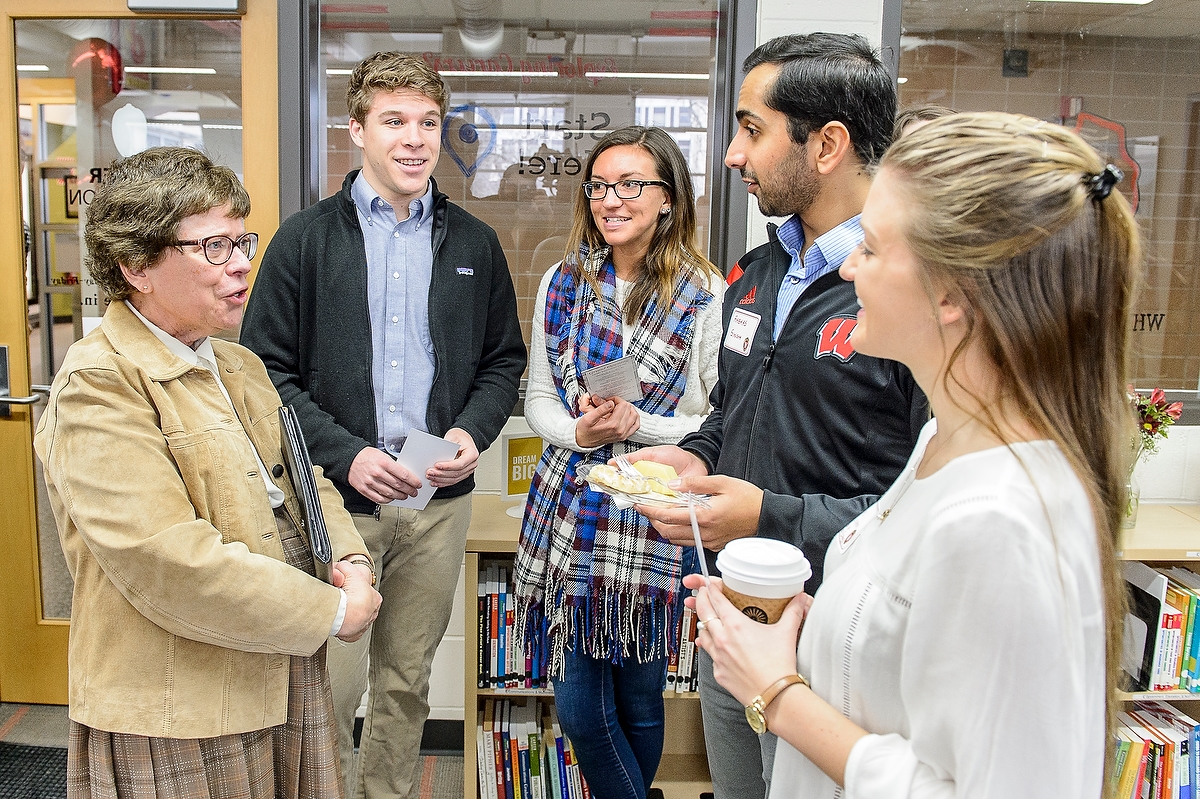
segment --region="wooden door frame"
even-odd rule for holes
[[[32,439],[32,414],[27,406],[13,406],[11,417],[0,417],[0,516],[0,541],[5,569],[0,584],[0,699],[6,702],[67,703],[67,622],[41,617]],[[53,18],[150,18],[229,19],[229,15],[134,14],[122,0],[40,0],[32,10],[30,0],[0,0],[0,259],[0,344],[9,344],[11,389],[14,396],[29,395],[30,385],[20,190],[15,25],[17,20]],[[244,183],[255,204],[246,225],[262,236],[262,251],[279,226],[278,36],[276,0],[245,0],[245,13],[240,16],[242,35],[242,150]]]

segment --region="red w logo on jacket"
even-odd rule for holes
[[[835,357],[843,362],[847,362],[855,355],[855,350],[850,340],[851,334],[857,323],[856,317],[850,316],[836,316],[830,318],[823,324],[818,333],[814,359],[829,356]]]

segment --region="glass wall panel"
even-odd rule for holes
[[[1026,114],[1077,129],[1127,175],[1119,187],[1135,205],[1147,258],[1142,292],[1129,322],[1136,354],[1131,371],[1137,385],[1197,391],[1200,380],[1200,150],[1200,16],[1188,0],[1157,0],[1139,5],[1052,2],[905,0],[903,7],[900,70],[901,106],[937,103],[962,111],[999,110]]]
[[[323,5],[321,17],[322,87],[326,118],[322,177],[323,197],[338,191],[346,172],[361,165],[360,151],[350,142],[345,96],[348,74],[360,59],[382,49],[416,54],[441,73],[452,91],[451,108],[443,129],[442,152],[434,177],[440,190],[497,230],[512,271],[527,342],[534,295],[542,274],[562,257],[575,194],[583,180],[582,167],[592,146],[609,130],[631,124],[654,125],[669,130],[689,160],[696,195],[700,198],[698,244],[708,250],[709,124],[710,85],[716,60],[717,0],[624,0],[592,5],[569,0],[456,2],[436,6],[407,0],[392,0],[374,5]]]
[[[239,22],[141,18],[117,20],[79,19],[18,20],[15,24],[19,99],[22,216],[27,229],[31,383],[49,385],[70,344],[100,322],[104,303],[84,263],[82,228],[93,193],[116,158],[156,145],[181,145],[202,149],[215,161],[242,173],[241,26]],[[60,548],[39,465],[36,461],[42,618],[65,619],[70,616],[71,582]]]

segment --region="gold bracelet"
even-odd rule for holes
[[[352,556],[341,559],[345,562],[366,566],[371,574],[371,586],[374,587],[377,583],[377,576],[369,559],[360,555]]]

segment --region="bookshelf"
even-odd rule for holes
[[[1200,504],[1160,504],[1143,502],[1139,507],[1136,527],[1123,531],[1122,546],[1117,555],[1120,559],[1142,561],[1152,565],[1158,563],[1167,564],[1194,563],[1200,572]],[[1173,702],[1200,702],[1200,694],[1182,690],[1166,691],[1118,692],[1119,699],[1125,703],[1140,699],[1158,699]]]
[[[481,561],[507,560],[514,557],[520,532],[520,519],[509,516],[504,511],[513,504],[505,502],[499,496],[476,493],[473,498],[472,517],[467,537],[464,591],[464,799],[478,799],[475,719],[482,700],[488,697],[505,697],[538,696],[552,701],[552,692],[539,690],[491,690],[477,688],[478,660],[478,634],[476,608],[476,581]],[[665,799],[694,799],[701,791],[711,791],[705,752],[698,694],[666,693],[666,732],[663,757],[654,783],[664,791]]]

